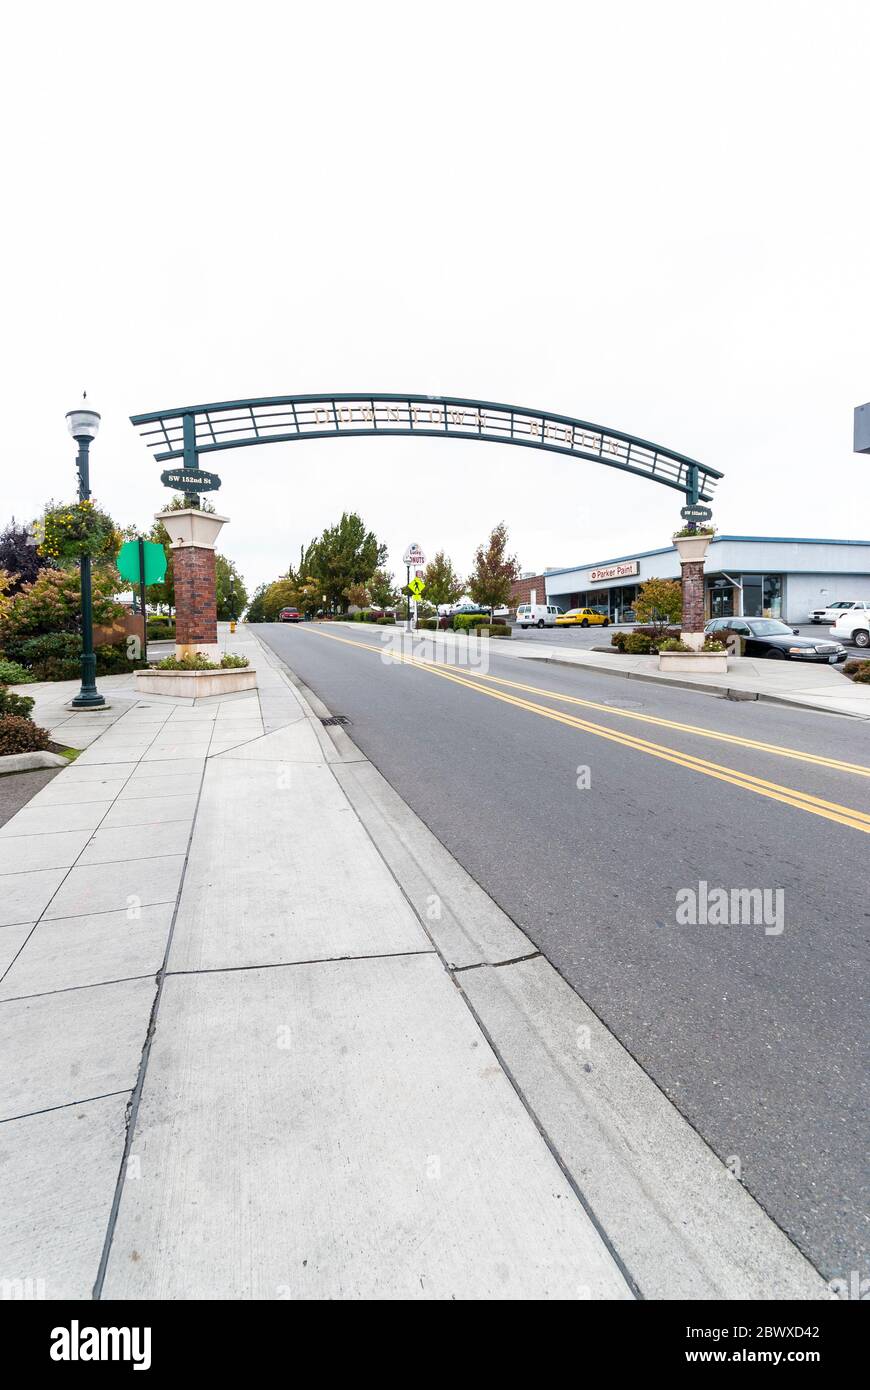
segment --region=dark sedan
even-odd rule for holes
[[[846,660],[847,654],[845,647],[836,641],[802,637],[785,623],[777,619],[732,617],[715,619],[707,623],[704,633],[725,640],[730,632],[744,638],[744,655],[751,657],[811,661],[835,664]]]

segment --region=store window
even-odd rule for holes
[[[761,575],[743,575],[743,615],[749,617],[762,617],[763,593],[763,580]]]
[[[782,618],[782,595],[783,583],[781,575],[765,575],[763,579],[763,609],[762,616],[772,618]]]

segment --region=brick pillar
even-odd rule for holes
[[[705,560],[681,560],[682,586],[682,626],[683,640],[690,646],[702,646],[705,621],[704,606],[704,582]],[[690,640],[690,635],[701,638],[701,642]]]
[[[214,661],[221,655],[217,639],[215,542],[228,517],[192,508],[157,512],[156,517],[166,528],[172,544],[176,615],[176,655],[181,656],[200,652]]]
[[[194,545],[176,547],[173,552],[173,562],[176,614],[176,649],[199,651],[206,647],[213,648],[217,642],[215,550]]]

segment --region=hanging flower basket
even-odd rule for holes
[[[60,565],[68,564],[84,556],[97,560],[112,558],[120,543],[120,539],[111,518],[96,507],[92,500],[88,499],[67,505],[48,508],[35,528],[38,554]]]

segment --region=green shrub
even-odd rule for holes
[[[0,685],[0,715],[11,714],[26,718],[30,717],[34,704],[32,697],[20,696],[7,689],[6,685]]]
[[[148,618],[146,632],[147,640],[166,640],[174,637],[176,629],[175,620],[167,617],[156,616]]]
[[[658,644],[658,652],[688,652],[693,650],[679,639],[675,638],[666,638]]]
[[[31,682],[35,677],[19,663],[0,656],[0,684],[7,685],[13,685]]]
[[[124,674],[132,670],[144,667],[147,663],[141,658],[131,659],[127,653],[126,644],[113,644],[101,646],[95,649],[97,675]]]
[[[858,661],[851,660],[846,662],[843,668],[845,673],[850,676],[853,681],[859,683],[866,683],[870,684],[870,660]]]
[[[510,638],[512,634],[509,625],[502,623],[496,623],[491,626],[489,630],[489,636],[493,638]]]
[[[201,653],[197,652],[178,657],[173,654],[154,664],[154,669],[161,670],[194,671],[216,671],[222,669],[238,669],[248,667],[249,663],[248,659],[237,654],[227,653],[223,655],[220,662],[213,662]]]
[[[81,674],[81,640],[78,634],[61,632],[30,638],[16,643],[22,662],[29,668],[31,680],[46,681],[74,680]],[[131,660],[127,654],[126,644],[106,644],[95,649],[97,675],[125,674],[146,664],[139,658]]]
[[[650,637],[641,633],[633,632],[626,635],[626,640],[623,649],[627,654],[649,654],[652,650],[652,641]]]
[[[394,625],[394,619],[385,617],[381,617],[376,620],[377,625]]]
[[[705,651],[721,653],[727,650],[726,644],[714,638],[706,638],[702,649]]]
[[[611,634],[611,645],[619,651],[624,652],[627,639],[629,634],[623,631],[618,631]]]
[[[29,668],[34,680],[47,681],[74,679],[80,674],[81,639],[76,632],[59,632],[25,639],[15,645],[22,663]]]
[[[453,619],[453,630],[467,632],[483,624],[490,625],[489,614],[458,614]]]
[[[0,714],[0,756],[11,754],[45,750],[51,738],[48,732],[34,724],[29,718],[12,713]]]
[[[420,629],[430,631],[437,630],[437,620],[433,618],[425,618],[418,621],[417,627]]]

